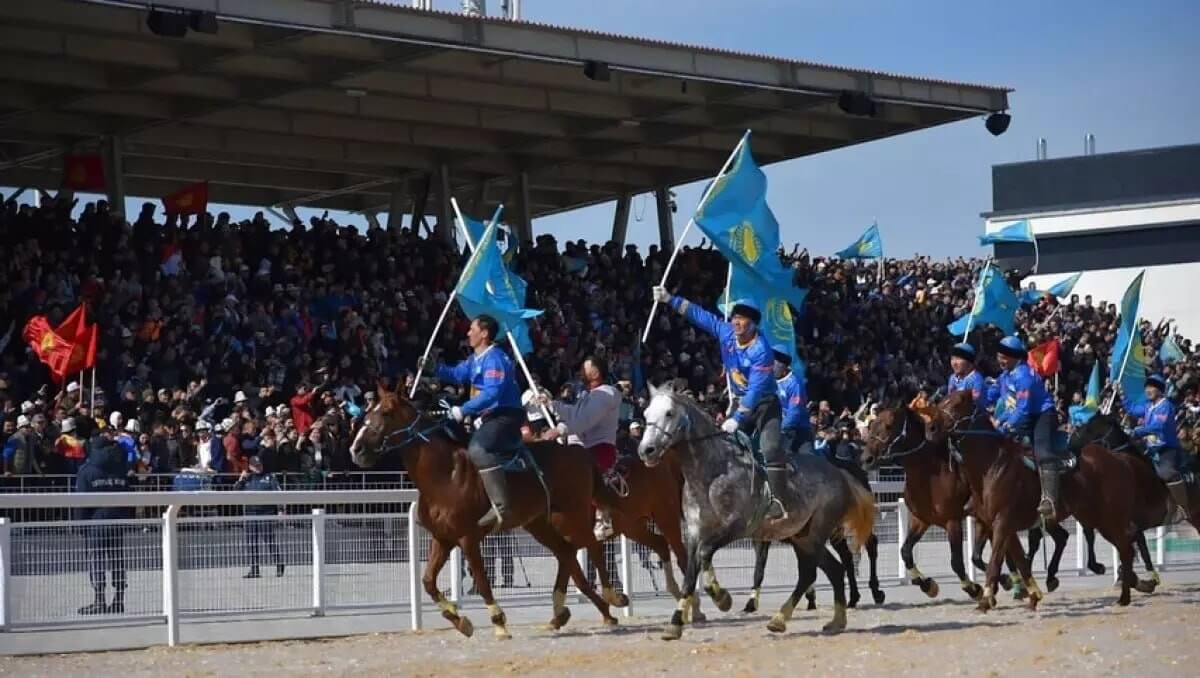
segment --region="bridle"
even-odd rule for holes
[[[668,442],[662,447],[666,448],[679,443],[690,444],[701,442],[724,435],[726,434],[719,429],[714,433],[704,435],[697,437],[687,437],[677,440],[679,434],[691,430],[691,418],[685,410],[679,417],[676,424],[669,429],[660,425],[656,422],[647,421],[645,427],[647,431],[657,430]],[[678,401],[674,397],[668,396],[674,406]]]
[[[1132,437],[1126,436],[1126,441],[1114,447],[1107,442],[1110,437],[1114,437],[1119,427],[1115,420],[1110,420],[1109,424],[1104,431],[1104,432],[1092,439],[1081,443],[1078,447],[1082,448],[1090,444],[1100,444],[1111,452],[1119,452],[1128,450],[1137,451]],[[1098,414],[1095,416],[1102,416]]]
[[[412,422],[385,435],[379,442],[378,447],[382,456],[402,449],[416,441],[430,442],[430,436],[440,430],[446,430],[449,424],[446,416],[448,409],[429,410],[424,412],[410,404],[416,415]],[[422,426],[423,421],[427,422],[427,426]],[[438,420],[430,423],[433,418]],[[364,422],[364,428],[368,428]]]
[[[917,415],[906,408],[902,408],[902,425],[900,430],[890,441],[884,437],[873,434],[869,435],[868,440],[885,445],[883,453],[878,458],[879,462],[906,457],[916,453],[924,449],[928,441],[925,437],[921,435],[921,443],[910,449],[897,452],[893,449],[908,437],[909,420]]]

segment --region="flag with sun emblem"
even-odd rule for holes
[[[541,314],[541,310],[525,308],[527,287],[525,281],[506,267],[496,241],[497,226],[493,222],[475,244],[475,250],[462,273],[457,289],[457,298],[465,314],[472,319],[482,314],[490,315],[500,323],[503,332],[511,332],[519,350],[523,354],[531,352],[533,348],[526,321]]]
[[[879,258],[883,256],[882,240],[879,229],[877,224],[872,224],[853,244],[837,253],[837,256],[843,259],[862,259]]]
[[[1019,301],[1005,279],[1003,273],[995,266],[990,263],[982,271],[975,292],[974,304],[970,312],[947,326],[948,331],[955,336],[966,336],[968,329],[985,323],[998,326],[1007,334],[1015,334],[1015,315],[1019,305]]]

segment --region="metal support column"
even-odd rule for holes
[[[450,201],[453,195],[448,164],[441,164],[438,169],[438,222],[437,227],[439,236],[447,243],[454,243],[456,230],[454,223],[453,211]]]
[[[399,229],[402,225],[405,203],[407,196],[407,184],[393,191],[389,197],[389,205],[386,224],[388,229]]]
[[[517,236],[521,246],[531,245],[533,241],[532,223],[528,174],[522,171],[514,177],[515,204],[510,208],[506,206],[506,212],[509,216],[508,221]]]
[[[617,198],[611,236],[610,240],[616,243],[619,247],[623,247],[626,241],[632,194],[628,193],[624,193]]]
[[[660,187],[655,190],[656,205],[657,211],[661,249],[666,252],[674,251],[675,245],[674,237],[673,216],[670,206],[670,193],[668,187]]]
[[[429,194],[431,190],[433,179],[432,175],[426,174],[418,183],[417,190],[413,195],[411,221],[411,227],[414,234],[419,234],[421,225],[424,224],[427,232],[431,232],[425,219],[425,215]]]
[[[120,138],[115,136],[110,136],[105,138],[103,145],[105,180],[110,211],[124,214],[128,219],[130,215],[125,214],[125,187],[123,169],[123,157],[122,142]]]

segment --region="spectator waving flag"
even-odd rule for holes
[[[1101,380],[1100,364],[1098,360],[1093,366],[1084,402],[1080,405],[1074,405],[1069,408],[1069,413],[1071,425],[1077,427],[1086,424],[1098,410],[1100,402]]]
[[[1144,275],[1143,270],[1132,281],[1123,296],[1119,311],[1120,315],[1120,323],[1117,337],[1110,356],[1109,373],[1109,383],[1120,385],[1124,400],[1127,405],[1139,403],[1144,399],[1143,391],[1147,368],[1147,363],[1138,322],[1141,288]]]
[[[482,239],[475,242],[475,249],[467,264],[456,288],[457,298],[465,314],[472,319],[483,314],[492,315],[500,324],[503,332],[512,332],[518,350],[523,354],[532,351],[532,343],[525,320],[538,316],[543,311],[524,308],[526,289],[525,281],[506,268],[496,241],[497,228],[494,222],[484,232]]]
[[[1060,371],[1060,342],[1058,338],[1054,338],[1030,349],[1028,353],[1028,362],[1038,375],[1048,379]]]
[[[717,179],[696,211],[694,222],[733,266],[733,275],[756,287],[764,299],[780,298],[798,309],[802,307],[805,293],[794,286],[792,271],[783,266],[777,254],[779,246],[779,226],[766,201],[767,182],[765,175],[753,160],[748,131],[736,150],[730,170]]]
[[[1034,243],[1035,239],[1028,220],[1020,220],[997,230],[979,237],[980,245],[987,245],[1002,242],[1025,242]]]
[[[1169,335],[1163,342],[1159,352],[1159,358],[1164,365],[1170,365],[1177,362],[1184,362],[1186,359],[1186,355],[1175,340],[1174,335]]]
[[[879,258],[883,256],[882,240],[877,224],[873,223],[855,242],[848,247],[835,254],[842,259],[862,259]]]
[[[952,335],[965,337],[973,326],[980,323],[992,324],[999,327],[1007,334],[1015,334],[1015,315],[1019,305],[1018,299],[1007,283],[1001,271],[989,262],[981,272],[979,282],[976,288],[974,304],[970,312],[946,326]]]
[[[1047,289],[1047,293],[1061,299],[1068,297],[1071,293],[1076,284],[1082,276],[1082,272],[1079,272],[1051,286]]]

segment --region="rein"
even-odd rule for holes
[[[391,432],[384,437],[380,443],[383,454],[400,450],[418,440],[428,443],[430,434],[446,429],[448,422],[444,418],[447,413],[443,410],[432,410],[426,413],[413,408],[417,415],[415,419],[408,425]],[[424,428],[419,427],[423,419],[435,417],[442,418],[435,423]],[[400,437],[404,438],[398,443],[392,441]]]
[[[886,442],[886,447],[883,454],[879,458],[880,461],[892,460],[909,456],[923,450],[928,442],[928,441],[923,435],[920,444],[910,449],[898,452],[894,451],[893,448],[904,440],[908,435],[908,425],[911,418],[914,414],[910,411],[905,410],[901,429],[897,435],[892,438],[890,442]],[[873,435],[868,439],[883,443],[886,439]]]

